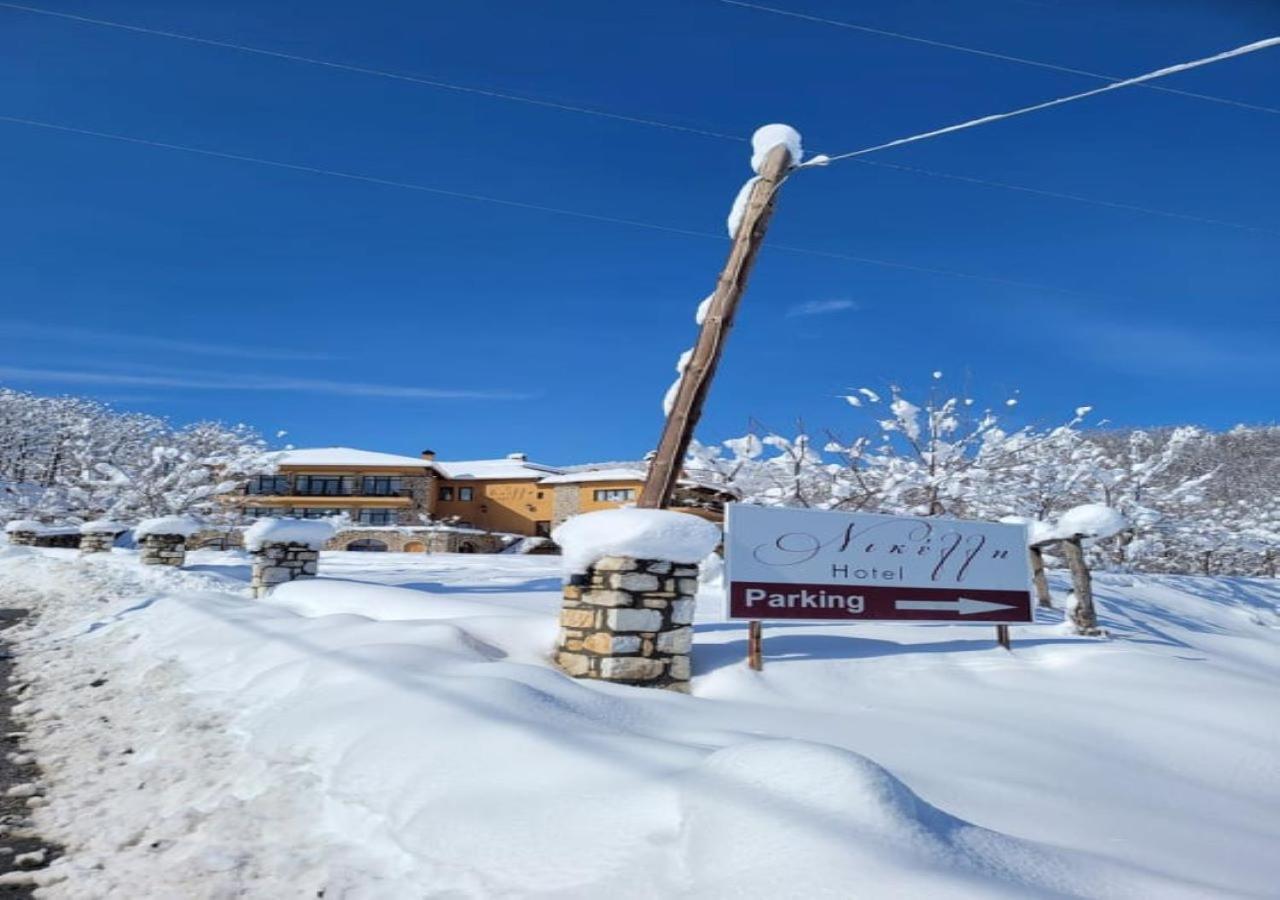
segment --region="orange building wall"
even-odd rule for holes
[[[639,496],[643,483],[637,480],[610,482],[588,482],[580,484],[579,507],[579,512],[583,513],[618,508],[626,503],[634,503]],[[613,501],[595,500],[595,494],[597,490],[601,491],[614,490],[631,490],[635,493],[631,499],[624,501]]]
[[[476,528],[527,535],[536,534],[536,522],[551,522],[553,488],[537,484],[537,479],[484,481],[476,480],[442,480],[437,483],[433,514],[442,519],[457,517]],[[474,498],[469,501],[458,500],[459,489],[473,488]],[[452,488],[454,500],[440,500],[440,488]]]

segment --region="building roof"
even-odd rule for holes
[[[550,485],[561,484],[572,484],[597,482],[644,481],[646,477],[646,471],[640,468],[620,467],[610,467],[598,469],[568,472],[561,474],[553,475],[542,479],[541,483]]]
[[[456,461],[437,461],[435,464],[445,478],[452,480],[494,480],[541,479],[548,475],[560,474],[562,470],[553,466],[529,462],[514,455],[506,458],[482,460]]]
[[[351,467],[361,469],[417,467],[424,468],[439,468],[432,461],[421,457],[412,457],[344,447],[290,449],[276,453],[273,457],[276,463],[283,466],[318,466]]]

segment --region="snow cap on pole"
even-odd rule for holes
[[[794,128],[785,124],[776,123],[759,127],[752,136],[753,153],[751,163],[753,171],[759,173],[769,152],[775,147],[781,144],[786,146],[791,156],[790,163],[793,167],[799,165],[802,157],[801,135]]]

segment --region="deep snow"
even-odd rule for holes
[[[706,897],[1275,896],[1280,840],[1280,582],[1100,574],[1094,582],[1107,641],[1067,636],[1057,612],[1014,631],[1014,653],[996,649],[989,626],[767,624],[763,673],[746,669],[744,626],[718,622],[719,596],[700,597],[692,696],[572,681],[550,667],[561,562],[553,557],[323,553],[321,579],[282,586],[266,603],[247,597],[248,557],[234,552],[192,551],[184,571],[139,567],[131,550],[79,558],[71,551],[0,547],[0,574],[9,605],[31,605],[41,618],[12,630],[20,678],[33,683],[21,708],[48,781],[36,826],[68,850],[45,874],[47,897],[387,897]]]

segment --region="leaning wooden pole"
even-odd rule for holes
[[[725,342],[772,215],[778,191],[787,174],[800,160],[793,160],[787,147],[780,144],[769,151],[753,186],[725,265],[720,276],[691,357],[684,371],[676,397],[668,415],[637,506],[656,509],[667,506],[680,476],[684,458],[722,354]]]

